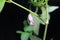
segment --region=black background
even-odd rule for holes
[[[2,12],[1,11],[0,18],[0,40],[19,40],[19,34],[16,34],[16,30],[23,30],[23,23],[24,19],[26,19],[29,12],[26,11],[21,8],[20,8],[17,6],[13,4],[5,3],[5,5]],[[53,38],[55,40],[60,40],[60,8],[54,11],[55,12],[50,13],[51,17],[50,23],[48,29],[47,35],[47,39],[45,40],[50,40],[50,38]],[[29,8],[28,0],[12,0],[14,1],[28,8]],[[60,6],[60,0],[49,0],[49,5],[58,6]],[[40,33],[39,37],[42,38],[44,29],[43,25],[40,29]]]

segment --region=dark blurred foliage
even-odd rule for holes
[[[16,34],[16,30],[20,30],[23,31],[23,25],[24,27],[23,22],[26,18],[27,20],[28,13],[30,13],[24,10],[25,9],[20,8],[17,6],[13,4],[6,3],[3,9],[3,10],[0,15],[0,40],[19,40],[20,36],[19,34]],[[50,40],[50,38],[53,38],[53,40],[60,40],[60,8],[54,11],[55,12],[50,13],[51,17],[50,23],[48,29],[47,35],[47,39],[45,40]],[[14,1],[28,8],[29,8],[28,0],[12,0]],[[60,6],[60,0],[49,0],[49,5],[56,6]],[[41,38],[42,38],[44,29],[44,27],[45,26],[41,25],[39,36]],[[32,8],[34,9],[33,6]]]

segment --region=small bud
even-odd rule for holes
[[[28,20],[30,25],[34,25],[34,22],[33,18],[31,14],[28,15]]]

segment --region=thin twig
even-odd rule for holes
[[[43,40],[46,40],[46,37],[48,25],[47,23],[45,26],[44,37],[43,35]]]
[[[23,6],[11,0],[10,1],[10,2],[16,5],[29,12],[33,15],[38,16],[36,13]]]

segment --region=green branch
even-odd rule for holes
[[[48,17],[48,8],[47,10],[48,4],[48,0],[45,0],[46,4],[46,21],[44,33],[43,40],[46,40],[47,31],[49,22]]]
[[[10,1],[10,2],[18,6],[27,11],[33,15],[37,16],[38,17],[37,13],[34,12],[23,6],[11,0]]]
[[[48,24],[46,24],[44,33],[43,40],[46,40],[46,36],[47,32]]]
[[[12,3],[22,8],[23,9],[24,9],[29,12],[34,13],[32,11],[21,5],[11,0],[11,4]]]
[[[29,12],[33,15],[38,16],[35,12],[32,11],[21,5],[11,0],[10,1],[10,2],[16,5]]]

